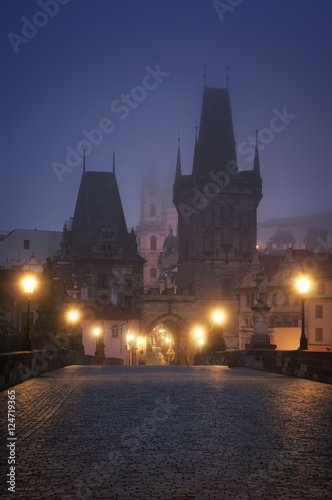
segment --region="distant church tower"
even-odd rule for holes
[[[139,253],[146,261],[143,271],[144,293],[148,292],[151,288],[155,288],[159,287],[160,270],[159,257],[161,252],[163,252],[163,244],[170,231],[177,232],[177,213],[172,201],[172,193],[168,186],[161,188],[160,181],[157,175],[153,172],[149,172],[143,179],[140,201],[140,218],[139,225],[136,230],[138,238],[138,249]]]
[[[235,290],[238,286],[240,278],[253,257],[256,246],[256,211],[262,196],[262,183],[260,172],[257,143],[253,169],[248,171],[239,171],[237,165],[236,152],[230,102],[228,89],[206,88],[204,90],[198,139],[196,136],[192,174],[182,175],[180,154],[178,150],[173,200],[177,209],[179,226],[178,233],[179,254],[178,261],[178,293],[189,293],[205,299],[236,301]]]

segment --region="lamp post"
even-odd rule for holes
[[[133,346],[134,336],[132,333],[128,333],[127,336],[127,346],[128,358],[128,363],[129,365],[133,365],[134,363],[134,348]]]
[[[213,314],[213,319],[215,324],[214,331],[213,329],[216,339],[216,349],[217,351],[221,350],[224,351],[226,350],[226,346],[225,341],[223,335],[222,323],[224,322],[225,316],[224,312],[219,310],[215,310]]]
[[[94,329],[94,333],[96,338],[96,347],[95,356],[98,356],[98,340],[100,333],[100,327],[99,329],[98,327]]]
[[[74,328],[75,324],[78,320],[79,319],[79,315],[78,311],[74,310],[70,310],[68,313],[68,321],[70,322],[71,326],[71,349],[74,350]]]
[[[32,348],[30,334],[30,308],[31,296],[32,296],[35,284],[35,280],[30,277],[23,280],[23,284],[25,293],[27,298],[27,318],[26,331],[26,335],[24,343],[24,349],[31,352]]]
[[[305,278],[301,278],[297,283],[300,295],[301,301],[301,332],[300,345],[299,349],[302,350],[307,350],[308,348],[308,344],[307,339],[305,335],[305,301],[306,297],[309,287],[309,280]]]
[[[198,352],[202,352],[202,348],[204,343],[203,334],[203,330],[200,328],[196,328],[194,332],[197,338],[197,342],[199,347],[198,348]]]
[[[201,354],[203,351],[204,339],[200,338],[199,340],[200,352]]]

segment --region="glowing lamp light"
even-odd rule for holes
[[[68,312],[68,318],[71,323],[75,323],[78,320],[79,316],[78,312],[73,310]]]
[[[99,355],[98,346],[98,339],[101,332],[101,329],[98,327],[97,326],[94,330],[94,332],[96,339],[96,345],[95,356],[98,356]]]
[[[214,320],[216,323],[220,323],[224,320],[224,316],[223,312],[219,311],[216,311],[214,314]]]
[[[71,335],[71,349],[74,350],[74,326],[76,322],[77,322],[79,318],[79,314],[77,310],[73,309],[69,311],[68,311],[67,315],[68,321],[72,324]]]
[[[202,330],[198,328],[198,329],[195,330],[195,333],[197,337],[200,337],[202,334]]]
[[[297,281],[297,284],[299,291],[300,294],[305,294],[308,292],[309,286],[309,280],[305,278],[302,278]]]
[[[35,279],[31,278],[27,278],[23,280],[23,284],[25,293],[30,294],[32,294],[34,290],[35,284]]]
[[[204,340],[203,339],[199,339],[199,344],[202,346],[204,344]]]

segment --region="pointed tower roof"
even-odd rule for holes
[[[180,148],[180,137],[178,137],[178,148],[177,157],[176,170],[175,181],[178,181],[181,177],[182,173],[181,169],[181,165]]]
[[[198,147],[198,127],[196,123],[195,130],[195,143],[194,150],[193,167],[193,171],[196,171],[198,167],[197,168],[198,156],[198,151],[197,153]]]
[[[255,174],[258,178],[261,178],[260,171],[259,153],[258,148],[258,132],[256,129],[256,139],[255,154],[254,161],[253,170]]]
[[[201,114],[199,134],[193,167],[193,175],[197,176],[208,175],[211,170],[217,172],[226,168],[227,163],[236,161],[236,153],[230,101],[228,89],[222,89],[206,87],[204,91]]]
[[[118,250],[118,255],[125,260],[140,260],[141,258],[133,249],[131,240],[127,228],[115,174],[110,172],[84,171],[82,177],[74,214],[71,232],[71,246],[70,257],[80,259],[88,259],[92,257],[93,249],[102,229],[106,229],[112,233],[112,240],[116,243]]]

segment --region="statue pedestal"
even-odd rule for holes
[[[268,314],[271,308],[266,305],[266,303],[261,303],[257,302],[255,306],[251,307],[253,311],[254,328],[254,332],[251,339],[250,343],[246,345],[246,349],[268,349],[275,350],[277,345],[271,344],[271,340],[268,331]]]

